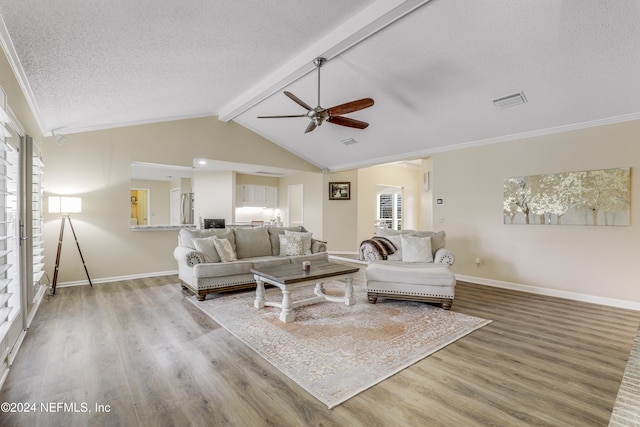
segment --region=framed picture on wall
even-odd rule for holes
[[[329,182],[329,200],[350,200],[350,182]]]

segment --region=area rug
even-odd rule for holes
[[[200,302],[194,297],[188,298],[192,303],[323,403],[332,408],[479,328],[487,325],[490,321],[451,311],[447,311],[424,303],[379,299],[377,304],[368,304],[365,286],[354,282],[355,305],[349,306],[341,303],[325,302],[294,309],[295,322],[285,324],[279,320],[280,308],[268,307],[258,310],[253,307],[254,291],[223,294]],[[281,291],[276,288],[267,288],[266,301],[281,302]],[[314,287],[295,290],[292,294],[293,301],[310,296]],[[326,292],[340,294],[344,285],[337,282],[325,283]]]

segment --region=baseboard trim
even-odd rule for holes
[[[500,288],[508,289],[542,295],[614,307],[633,310],[640,311],[640,302],[636,302],[560,290],[540,287],[510,282],[496,280],[471,276],[456,274],[456,279],[461,281]],[[92,279],[92,283],[96,284],[116,282],[126,280],[173,275],[178,274],[177,270],[171,271],[155,272],[121,276],[116,276],[96,279]],[[66,287],[88,285],[88,280],[58,283],[56,287]],[[332,251],[329,255],[357,255],[357,252],[341,251]]]
[[[177,275],[179,271],[175,270],[171,270],[173,271],[156,272],[133,274],[134,275],[117,276],[95,279],[91,280],[92,284],[96,284],[116,282],[126,280],[138,279],[143,278],[164,276],[171,275]],[[68,287],[86,285],[90,284],[88,280],[80,280],[82,281],[64,282],[58,283],[55,287]]]
[[[483,285],[514,290],[536,294],[578,301],[632,310],[640,311],[640,303],[631,301],[623,300],[573,292],[527,285],[509,282],[456,274],[456,279],[462,281]]]

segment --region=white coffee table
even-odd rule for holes
[[[257,284],[254,308],[261,309],[267,306],[281,307],[280,320],[286,323],[295,321],[294,308],[324,301],[339,302],[349,305],[355,304],[352,283],[352,275],[357,272],[359,268],[335,262],[314,262],[308,271],[304,271],[301,264],[292,264],[283,266],[271,267],[250,270],[254,275]],[[335,296],[324,294],[323,279],[330,279],[334,280],[345,278],[344,296]],[[265,301],[264,282],[276,286],[282,290],[282,303]],[[291,293],[294,289],[315,284],[314,292],[315,296],[293,302],[291,298]]]

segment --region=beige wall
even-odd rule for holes
[[[147,231],[133,232],[129,230],[130,203],[129,194],[131,161],[137,161],[184,166],[192,166],[193,158],[202,157],[233,162],[242,162],[310,171],[318,171],[315,167],[235,123],[224,123],[213,117],[143,125],[68,135],[64,145],[57,145],[52,138],[45,138],[42,146],[45,165],[45,196],[51,193],[76,194],[83,197],[83,213],[74,216],[73,221],[89,272],[94,279],[142,275],[176,270],[176,264],[172,254],[177,241],[177,231]],[[86,281],[85,274],[72,238],[67,235],[64,240],[59,282]],[[52,276],[60,224],[59,216],[45,214],[44,234],[46,269]]]
[[[640,289],[636,282],[640,275],[639,250],[640,234],[640,210],[632,207],[631,226],[619,227],[564,225],[503,225],[502,196],[503,181],[506,177],[603,168],[632,167],[632,202],[640,200],[639,176],[633,169],[640,167],[640,120],[483,146],[440,153],[433,156],[433,197],[444,199],[444,206],[434,205],[434,218],[444,218],[443,228],[447,231],[447,246],[455,252],[456,260],[453,269],[455,273],[499,284],[501,281],[571,293],[576,293],[621,300],[640,302]],[[475,265],[475,257],[483,259],[480,268]]]
[[[357,219],[358,229],[355,243],[352,247],[352,251],[357,250],[360,242],[371,237],[375,233],[374,224],[376,217],[376,205],[377,201],[376,186],[386,186],[401,187],[403,196],[403,229],[422,229],[421,219],[422,195],[421,179],[422,173],[421,168],[401,165],[383,165],[358,170],[358,215]]]
[[[150,220],[149,224],[153,225],[170,224],[170,181],[142,180],[131,180],[131,188],[135,188],[148,189],[150,198],[149,203]]]
[[[328,244],[328,251],[338,253],[352,253],[356,251],[358,247],[358,213],[359,183],[357,170],[352,170],[335,173],[330,173],[323,175],[323,188],[321,193],[324,204],[323,222],[324,226],[324,237]],[[329,182],[351,182],[350,186],[351,196],[350,200],[329,200]]]
[[[246,185],[260,185],[277,187],[279,184],[279,177],[274,177],[255,175],[236,173],[236,184],[239,185],[243,184]]]
[[[279,209],[282,214],[282,219],[284,224],[288,224],[289,220],[288,215],[288,187],[291,185],[303,185],[303,208],[304,224],[305,228],[313,233],[313,237],[320,240],[326,240],[323,216],[323,212],[325,208],[322,195],[323,191],[323,175],[320,173],[302,173],[300,174],[283,177],[279,179],[278,198],[278,203]]]
[[[38,126],[34,116],[26,100],[3,51],[0,48],[0,84],[7,95],[8,104],[28,134],[39,139],[42,135],[41,131]]]

